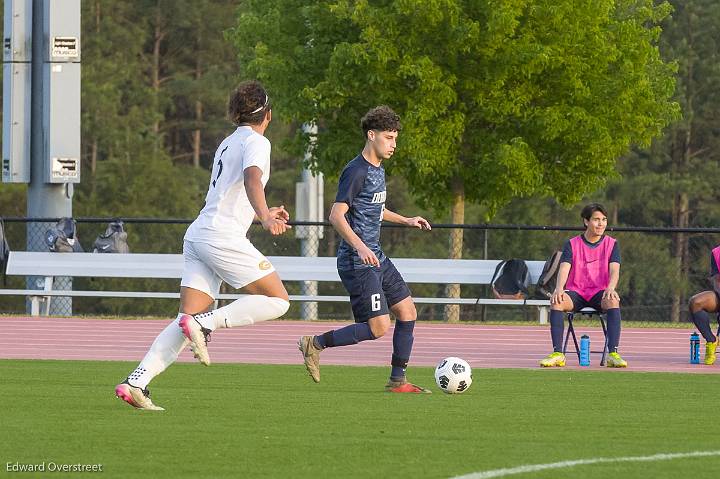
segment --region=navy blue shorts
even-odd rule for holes
[[[411,295],[409,288],[400,274],[390,259],[386,258],[379,267],[370,267],[356,270],[338,271],[343,284],[350,296],[351,304],[355,322],[365,322],[374,317],[389,314],[389,307],[393,306]]]
[[[605,291],[600,291],[593,296],[590,300],[587,300],[578,293],[570,290],[566,290],[565,292],[570,298],[573,304],[573,311],[578,312],[582,309],[586,307],[590,307],[595,309],[600,312],[603,312],[602,305],[602,298]]]

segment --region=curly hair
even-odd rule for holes
[[[269,97],[263,86],[257,80],[249,80],[239,84],[231,94],[228,104],[228,115],[230,119],[235,125],[239,126],[243,124],[260,124],[264,119],[267,111],[271,110],[271,105]]]
[[[581,212],[581,217],[584,219],[589,221],[593,214],[593,213],[598,211],[601,212],[604,216],[608,217],[607,211],[604,206],[598,203],[590,203],[583,208]]]
[[[401,131],[402,127],[400,121],[400,117],[388,106],[382,105],[371,109],[365,114],[361,120],[361,126],[365,138],[367,138],[367,132],[371,130],[380,131]]]

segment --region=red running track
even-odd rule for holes
[[[159,320],[98,320],[94,319],[9,317],[0,319],[0,358],[10,359],[115,360],[140,361],[156,335],[170,322]],[[415,338],[411,366],[433,366],[444,357],[457,356],[466,360],[475,368],[537,368],[539,360],[551,351],[549,327],[429,324],[419,323],[415,329]],[[348,324],[335,322],[270,321],[253,326],[219,330],[214,333],[209,348],[212,361],[218,363],[250,363],[301,364],[301,356],[295,344],[300,335],[316,334]],[[633,371],[697,372],[720,373],[720,363],[710,366],[689,364],[689,336],[691,331],[687,329],[637,329],[627,328],[622,331],[620,351]],[[322,353],[322,364],[353,365],[389,365],[392,347],[392,331],[384,337],[352,346],[328,349]],[[594,351],[604,343],[600,328],[576,328],[579,333],[589,333]],[[600,353],[592,354],[590,369],[599,369]],[[568,354],[568,368],[579,368],[576,356]],[[180,357],[181,362],[195,361],[187,349]]]

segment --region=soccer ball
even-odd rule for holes
[[[464,392],[469,388],[472,383],[472,372],[468,363],[462,359],[455,357],[448,357],[439,362],[435,370],[435,379],[438,386],[443,392],[450,394],[459,394]]]

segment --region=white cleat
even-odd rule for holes
[[[210,331],[207,329],[202,327],[192,315],[184,314],[179,321],[179,325],[185,337],[191,342],[190,346],[195,358],[196,358],[203,364],[207,366],[211,363],[207,346],[207,342],[209,341]]]
[[[146,389],[142,389],[138,387],[132,386],[126,381],[116,386],[115,391],[116,396],[137,409],[146,410],[163,411],[164,408],[155,405],[150,398],[150,392]]]

